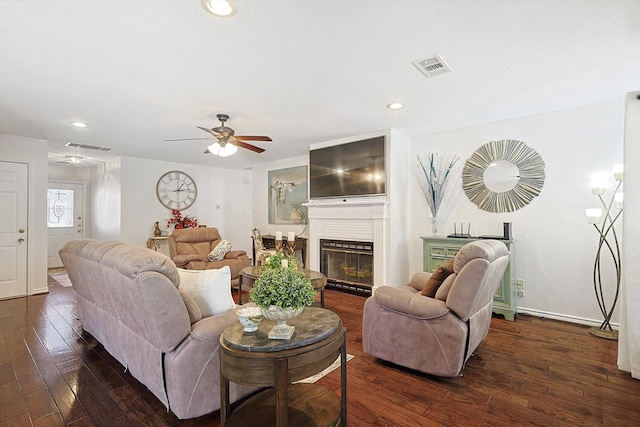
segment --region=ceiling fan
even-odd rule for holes
[[[217,114],[217,118],[221,122],[221,126],[215,127],[210,129],[205,127],[197,126],[200,129],[208,133],[217,140],[206,148],[205,153],[211,153],[223,157],[231,155],[235,153],[238,147],[247,149],[257,153],[261,153],[265,151],[263,148],[255,146],[243,141],[256,141],[269,142],[273,140],[267,136],[237,136],[232,128],[225,126],[225,122],[230,118],[227,114]],[[207,138],[192,138],[170,139],[164,140],[169,142],[176,141],[199,140],[209,140],[213,138],[209,137]]]

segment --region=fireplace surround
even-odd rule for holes
[[[374,248],[372,242],[362,242],[327,239],[320,239],[320,272],[327,277],[327,286],[355,293],[371,294],[374,276],[373,260]]]
[[[321,241],[332,240],[351,243],[357,242],[370,244],[373,252],[371,256],[372,276],[366,286],[373,292],[377,286],[388,284],[396,285],[406,283],[408,272],[408,260],[406,240],[398,233],[393,233],[389,215],[389,202],[382,198],[356,198],[334,201],[310,201],[307,205],[309,216],[309,264],[311,269],[321,271],[321,257],[320,253]],[[389,251],[391,247],[397,248],[393,252]],[[352,282],[350,279],[342,282]]]

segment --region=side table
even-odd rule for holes
[[[220,338],[221,351],[220,356],[221,424],[228,427],[263,426],[327,427],[346,424],[347,389],[346,384],[346,331],[339,317],[331,311],[320,308],[310,308],[288,323],[296,327],[296,332],[290,340],[270,340],[267,336],[268,332],[275,323],[266,319],[262,321],[257,332],[246,333],[238,321],[224,331]],[[293,383],[319,372],[332,364],[339,355],[341,359],[341,397],[336,396],[332,390],[317,384]],[[229,381],[241,384],[270,387],[243,403],[231,413],[229,399]]]
[[[150,249],[154,249],[155,251],[159,251],[161,244],[163,241],[167,241],[167,236],[152,236],[154,237],[149,237],[146,242],[147,247]]]

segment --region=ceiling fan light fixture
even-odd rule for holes
[[[84,158],[85,157],[72,155],[68,155],[66,156],[65,157],[65,161],[71,164],[77,164],[81,163]]]
[[[228,143],[223,146],[218,142],[215,142],[208,146],[209,152],[220,157],[227,157],[232,155],[236,153],[238,148],[234,144]]]
[[[393,110],[397,110],[402,109],[404,105],[400,102],[392,102],[387,105],[387,108]]]
[[[202,5],[205,10],[210,13],[216,16],[222,17],[226,17],[235,14],[236,10],[235,6],[232,1],[228,0],[202,0]]]

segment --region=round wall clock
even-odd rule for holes
[[[162,205],[169,209],[186,209],[193,205],[197,196],[197,187],[194,180],[186,173],[179,171],[169,171],[160,177],[156,186],[156,191],[157,197]]]

